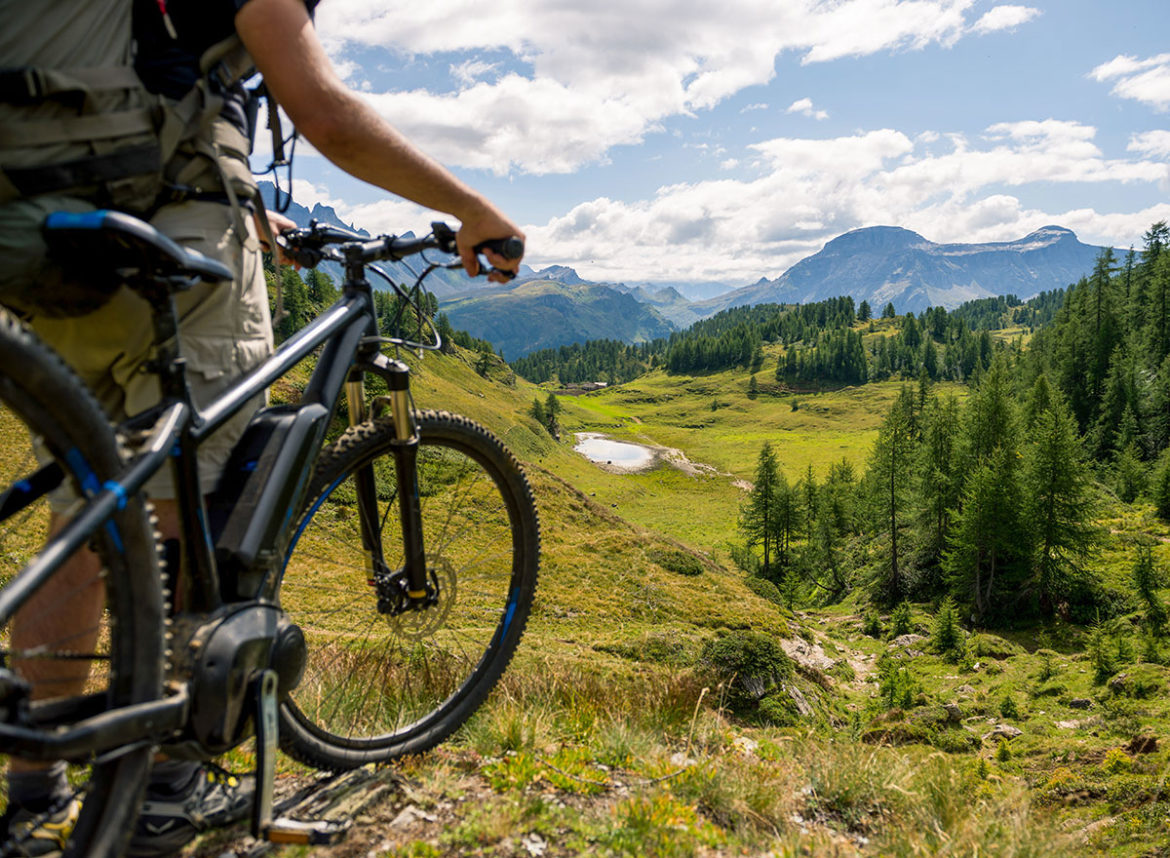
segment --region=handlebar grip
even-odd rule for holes
[[[493,239],[481,243],[474,248],[475,252],[479,253],[485,250],[490,250],[509,260],[515,260],[523,257],[525,249],[523,240],[514,236],[504,239]]]

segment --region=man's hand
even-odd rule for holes
[[[462,225],[456,236],[457,245],[463,265],[469,276],[477,276],[480,270],[479,261],[474,251],[475,247],[485,241],[515,237],[524,240],[525,235],[518,227],[490,204],[483,200],[481,208],[462,219]],[[485,250],[484,254],[494,269],[516,273],[522,259],[508,259],[490,250]],[[507,282],[510,278],[505,274],[494,271],[489,275],[489,280],[499,283]]]
[[[274,237],[278,237],[284,231],[298,228],[297,224],[285,215],[272,210],[266,210],[267,218]],[[262,250],[266,252],[273,252],[266,239],[259,213],[255,211],[254,216]],[[299,270],[301,266],[298,262],[285,254],[284,248],[278,244],[276,249],[280,264],[292,266]]]

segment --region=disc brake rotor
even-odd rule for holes
[[[448,561],[441,558],[429,563],[430,583],[435,592],[435,598],[425,607],[419,610],[407,610],[387,617],[387,621],[398,636],[407,640],[419,640],[427,638],[444,625],[456,597],[456,579],[454,571]]]

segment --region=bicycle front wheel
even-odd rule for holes
[[[144,502],[138,496],[93,536],[91,548],[72,555],[0,630],[0,666],[33,685],[27,725],[50,732],[105,710],[156,700],[161,690],[163,638],[162,601],[157,546]],[[60,359],[4,311],[0,309],[0,585],[6,586],[42,548],[50,534],[50,506],[55,507],[55,526],[65,525],[80,507],[69,499],[82,497],[117,475],[123,465],[114,434],[96,401]],[[67,769],[68,791],[52,806],[0,831],[0,856],[33,854],[46,843],[29,844],[29,833],[51,818],[79,814],[64,850],[66,856],[119,856],[135,819],[152,752],[151,746],[127,737],[127,747],[92,758],[71,761]],[[22,762],[3,754],[0,765],[11,770]],[[7,778],[3,778],[0,802],[8,810]]]
[[[281,606],[306,634],[308,662],[303,680],[282,704],[281,741],[288,754],[315,767],[339,770],[427,750],[446,738],[474,713],[507,667],[526,625],[539,569],[539,525],[531,491],[519,464],[495,437],[471,420],[442,412],[419,412],[417,467],[423,535],[428,573],[436,600],[426,610],[395,613],[378,604],[385,592],[363,546],[363,521],[380,544],[387,574],[403,569],[403,555],[392,419],[386,418],[349,429],[322,457],[309,489],[309,500],[280,584]],[[357,504],[364,480],[367,499],[371,514],[359,514]]]

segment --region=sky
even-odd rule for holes
[[[527,231],[529,265],[568,265],[588,280],[629,282],[714,281],[738,285],[776,276],[844,231],[881,224],[906,227],[935,242],[1006,242],[1051,223],[1073,229],[1084,243],[1141,248],[1143,234],[1155,221],[1170,220],[1170,8],[1168,0],[726,0],[515,0],[388,3],[383,0],[323,0],[317,11],[317,31],[342,78],[412,141],[494,201]],[[350,178],[301,142],[294,166],[294,195],[299,204],[331,204],[345,220],[375,232],[423,231],[435,215]]]

